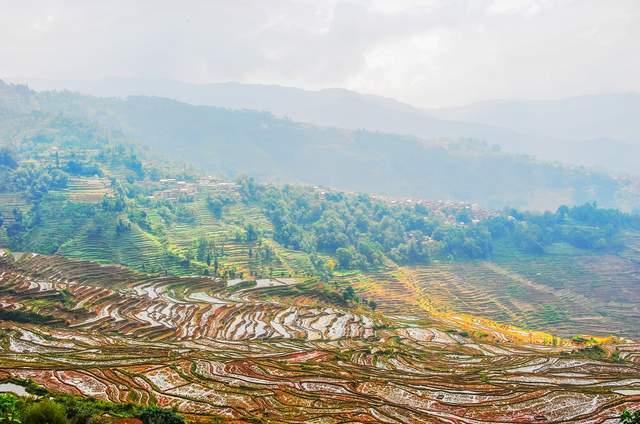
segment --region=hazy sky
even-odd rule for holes
[[[632,90],[640,91],[640,0],[358,0],[340,1],[336,0],[122,1],[58,1],[0,0],[0,78],[92,79],[111,76],[168,78],[200,83],[227,81],[270,83],[308,88],[342,87],[392,97],[421,106],[444,106],[498,98],[556,98],[581,94]]]

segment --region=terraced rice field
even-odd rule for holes
[[[624,408],[640,408],[640,345],[628,343],[604,346],[608,350],[618,349],[622,362],[615,363],[582,358],[567,354],[571,346],[501,345],[480,341],[456,332],[445,332],[440,324],[426,325],[409,324],[410,312],[394,325],[380,326],[381,317],[328,306],[306,307],[276,299],[262,300],[261,291],[277,285],[296,284],[293,280],[260,280],[253,284],[200,277],[153,277],[118,267],[27,253],[15,261],[4,252],[0,256],[0,301],[4,308],[35,310],[59,319],[45,326],[0,322],[0,379],[15,378],[30,379],[55,391],[114,401],[175,407],[194,421],[208,422],[212,415],[240,422],[370,422],[399,423],[443,422],[454,423],[502,422],[613,422]]]
[[[16,193],[0,193],[0,215],[1,213],[5,223],[4,225],[8,225],[14,222],[12,210],[15,208],[23,212],[23,213],[27,211],[28,205],[26,201],[20,194]]]
[[[109,180],[105,178],[95,177],[73,177],[69,179],[65,192],[68,194],[69,199],[76,202],[82,202],[95,203],[101,201],[105,195],[109,195],[113,194]]]
[[[28,210],[28,205],[25,199],[19,193],[0,193],[0,213],[4,222],[2,228],[0,228],[0,242],[3,245],[8,245],[8,239],[5,230],[8,226],[14,223],[13,208],[17,209],[24,213]]]
[[[107,263],[117,263],[126,265],[135,269],[158,273],[167,270],[173,270],[174,265],[167,257],[164,248],[158,240],[150,234],[142,230],[136,225],[132,225],[131,231],[116,235],[115,224],[110,228],[104,230],[99,234],[93,234],[94,228],[91,224],[78,230],[75,237],[60,247],[57,253],[68,257]]]
[[[621,257],[628,259],[636,263],[640,263],[640,233],[634,232],[629,232],[622,235],[621,240],[625,247],[620,254]]]
[[[439,263],[410,270],[415,274],[417,283],[433,304],[439,307],[536,330],[542,330],[568,337],[578,334],[584,334],[605,336],[613,334],[634,338],[640,337],[640,307],[640,290],[640,264],[617,255],[601,255],[576,252],[567,253],[561,246],[558,251],[542,256],[518,254],[499,254],[494,261],[478,261],[458,263]]]
[[[350,336],[369,337],[373,335],[374,322],[371,318],[332,308],[314,308],[264,302],[249,298],[251,291],[296,283],[291,279],[261,279],[246,287],[240,280],[223,281],[219,279],[200,277],[179,278],[175,277],[154,277],[122,271],[120,268],[80,262],[71,262],[61,258],[26,253],[18,262],[16,271],[6,271],[0,280],[0,288],[17,294],[6,299],[16,307],[21,304],[21,299],[45,298],[56,299],[63,291],[74,299],[74,306],[65,311],[51,310],[51,314],[60,315],[74,328],[105,331],[137,336],[153,334],[155,339],[210,338],[228,340],[242,340],[260,338],[304,338],[312,340],[335,339]],[[76,267],[82,268],[82,278],[77,277]]]

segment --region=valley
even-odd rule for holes
[[[457,200],[368,194],[316,185],[266,184],[245,175],[234,180],[206,174],[182,162],[168,160],[108,126],[76,116],[15,108],[0,128],[4,143],[0,149],[0,380],[36,396],[50,396],[58,402],[91,402],[92,408],[127,418],[152,408],[175,412],[194,422],[446,422],[450,423],[513,422],[617,422],[621,412],[640,408],[640,340],[637,284],[640,279],[640,219],[636,215],[588,202],[541,213],[511,208],[497,209]]]
[[[33,0],[0,4],[0,424],[640,424],[640,78],[640,2],[636,0],[456,0],[96,1]]]

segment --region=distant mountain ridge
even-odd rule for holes
[[[239,110],[246,109],[268,111],[276,116],[316,125],[352,129],[361,129],[411,135],[423,138],[475,138],[500,147],[509,152],[533,155],[545,160],[557,161],[620,173],[638,174],[640,166],[640,122],[635,117],[640,115],[640,95],[636,93],[582,96],[556,101],[491,101],[456,108],[434,109],[422,109],[385,97],[363,94],[343,89],[327,89],[316,91],[271,85],[229,83],[196,84],[159,79],[141,79],[109,78],[89,81],[56,81],[34,80],[28,84],[38,90],[66,89],[103,97],[124,97],[135,95],[166,97],[190,104],[215,106]]]
[[[619,171],[638,174],[640,167],[640,122],[637,118],[640,114],[640,94],[633,92],[622,93],[579,96],[560,100],[538,101],[501,101],[483,102],[461,107],[429,110],[429,113],[442,119],[459,120],[481,124],[507,127],[522,134],[532,134],[548,143],[538,146],[532,146],[539,156],[596,167],[605,167]]]
[[[611,137],[626,140],[636,139],[640,133],[640,122],[637,118],[640,107],[640,94],[633,92],[578,96],[558,100],[536,101],[496,101],[482,102],[460,107],[436,109],[430,109],[428,112],[443,119],[457,120],[511,128],[517,131],[561,134],[565,137],[578,140],[582,139]]]
[[[139,79],[109,78],[100,80],[80,81],[54,81],[34,80],[28,84],[36,90],[69,90],[101,97],[155,96],[168,98],[195,105],[215,106],[239,110],[247,109],[259,111],[267,111],[278,117],[286,117],[299,122],[350,129],[365,129],[426,137],[479,137],[486,135],[506,137],[513,135],[510,131],[476,124],[454,123],[432,117],[427,112],[390,98],[359,93],[345,89],[331,88],[315,91],[274,85],[248,84],[233,82],[205,84],[196,84],[160,79]]]

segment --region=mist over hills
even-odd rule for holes
[[[393,99],[380,96],[362,94],[350,90],[333,88],[316,91],[274,85],[248,84],[234,82],[207,84],[197,84],[161,79],[146,79],[107,78],[98,80],[76,81],[30,80],[30,86],[37,90],[69,90],[102,97],[154,96],[168,98],[195,105],[207,105],[239,110],[247,109],[259,111],[267,111],[278,117],[286,117],[298,122],[349,129],[364,129],[425,137],[470,137],[500,140],[507,144],[517,145],[517,135],[510,130],[478,124],[470,124],[437,119],[420,109]]]
[[[197,84],[159,79],[106,78],[97,80],[75,81],[31,80],[28,85],[39,90],[57,90],[66,89],[103,97],[124,97],[135,95],[166,97],[194,105],[208,105],[240,110],[245,109],[268,111],[276,116],[316,125],[352,129],[362,129],[411,135],[423,138],[451,137],[479,139],[512,153],[529,154],[545,160],[557,161],[622,174],[638,174],[640,165],[640,123],[633,117],[640,116],[640,95],[636,93],[593,95],[550,101],[501,101],[485,102],[454,108],[422,109],[385,97],[364,94],[342,89],[327,89],[316,91],[271,85],[234,83]]]
[[[532,134],[548,142],[537,147],[538,151],[531,152],[546,158],[555,155],[555,159],[583,164],[589,166],[606,168],[637,174],[640,164],[640,122],[637,118],[640,114],[640,94],[632,92],[625,93],[579,96],[561,100],[543,101],[504,101],[484,102],[456,108],[434,109],[428,112],[442,119],[457,120],[493,126],[506,127],[523,134]]]
[[[315,126],[274,117],[271,113],[246,110],[240,111],[208,106],[197,106],[159,97],[100,98],[66,92],[35,92],[21,86],[3,85],[0,89],[0,106],[14,113],[31,113],[35,111],[90,120],[110,129],[120,131],[132,140],[148,146],[170,158],[191,163],[208,172],[232,178],[242,174],[254,176],[264,181],[303,183],[329,186],[334,188],[398,196],[465,201],[495,208],[509,206],[533,209],[555,209],[558,205],[597,201],[604,206],[614,206],[629,210],[637,206],[626,190],[625,182],[600,173],[535,160],[529,157],[507,154],[480,142],[466,139],[432,140],[388,133]]]

